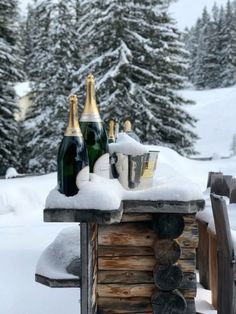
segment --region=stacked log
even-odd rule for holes
[[[112,225],[98,225],[97,268],[97,313],[102,314],[125,313],[147,314],[156,313],[160,314],[177,313],[195,314],[196,279],[195,272],[195,249],[197,245],[197,229],[195,221],[195,215],[169,214],[142,214],[124,214],[121,223]]]

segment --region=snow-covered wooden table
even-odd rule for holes
[[[48,208],[44,209],[44,221],[49,222],[80,222],[81,282],[81,313],[86,314],[111,313],[161,313],[166,314],[174,312],[192,314],[196,313],[195,306],[195,300],[197,288],[195,270],[195,250],[198,244],[198,231],[194,215],[205,206],[200,194],[195,185],[189,182],[176,185],[175,179],[170,182],[164,181],[152,189],[134,192],[125,192],[118,186],[114,187],[104,180],[94,177],[95,186],[92,181],[88,190],[79,192],[78,197],[74,197],[69,200],[65,209],[63,198],[56,190],[51,192],[47,201]],[[88,196],[89,192],[91,200],[85,203],[85,209],[81,205]],[[97,180],[103,180],[102,189],[97,184]],[[102,209],[100,198],[104,200]],[[106,184],[110,185],[108,190]],[[117,199],[114,202],[114,195]]]

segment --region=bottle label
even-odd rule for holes
[[[99,114],[100,113],[82,113],[80,121],[83,122],[102,122],[101,118]]]
[[[76,187],[77,185],[78,189],[80,189],[82,185],[89,181],[89,166],[86,166],[82,169],[81,170],[77,175],[76,180]]]
[[[149,162],[145,162],[143,166],[143,170],[142,177],[146,178],[150,178],[153,177],[154,173],[155,163],[154,161],[147,161]]]
[[[93,172],[98,175],[109,179],[110,175],[109,173],[110,169],[109,164],[109,153],[106,153],[97,159],[97,160],[94,165],[94,167]]]
[[[80,136],[78,137],[82,136],[82,134],[80,128],[69,128],[69,126],[66,130],[64,135],[67,136]]]

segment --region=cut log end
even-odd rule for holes
[[[159,240],[155,241],[153,248],[154,250],[155,257],[157,261],[157,263],[164,265],[171,265],[177,262],[180,257],[181,253],[181,249],[179,245],[175,240],[169,239],[161,239],[163,240]]]
[[[154,314],[164,313],[167,314],[171,314],[173,313],[178,314],[182,314],[186,311],[187,305],[186,301],[182,295],[179,291],[170,291],[166,292],[160,291],[156,291],[152,296],[151,300],[153,311]]]
[[[179,237],[182,233],[185,225],[183,216],[180,214],[175,214],[171,213],[173,214],[158,214],[153,217],[153,229],[160,239],[175,239]]]
[[[153,272],[154,278],[154,282],[157,287],[162,290],[167,291],[173,290],[178,288],[180,285],[183,279],[183,273],[179,266],[175,265],[167,266],[156,264],[156,265]]]

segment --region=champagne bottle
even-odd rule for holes
[[[119,125],[118,121],[116,121],[115,126],[115,142],[117,140],[119,132]]]
[[[84,181],[89,181],[89,175],[88,156],[86,146],[79,125],[78,118],[77,97],[73,94],[69,99],[69,121],[63,138],[59,148],[57,159],[57,173],[58,187],[59,191],[67,196],[72,196],[78,193],[79,188]]]
[[[109,178],[109,164],[108,141],[106,131],[104,127],[97,107],[95,95],[95,83],[94,78],[92,74],[87,76],[86,83],[86,93],[85,104],[83,112],[80,120],[81,130],[85,140],[88,151],[89,163],[89,167],[90,171],[104,177]]]
[[[132,138],[139,142],[140,142],[140,140],[138,136],[134,133],[132,129],[132,125],[129,119],[126,119],[124,122],[124,132]]]
[[[108,143],[114,143],[115,141],[115,137],[114,130],[115,124],[114,120],[110,119],[112,120],[109,120],[108,125]]]

